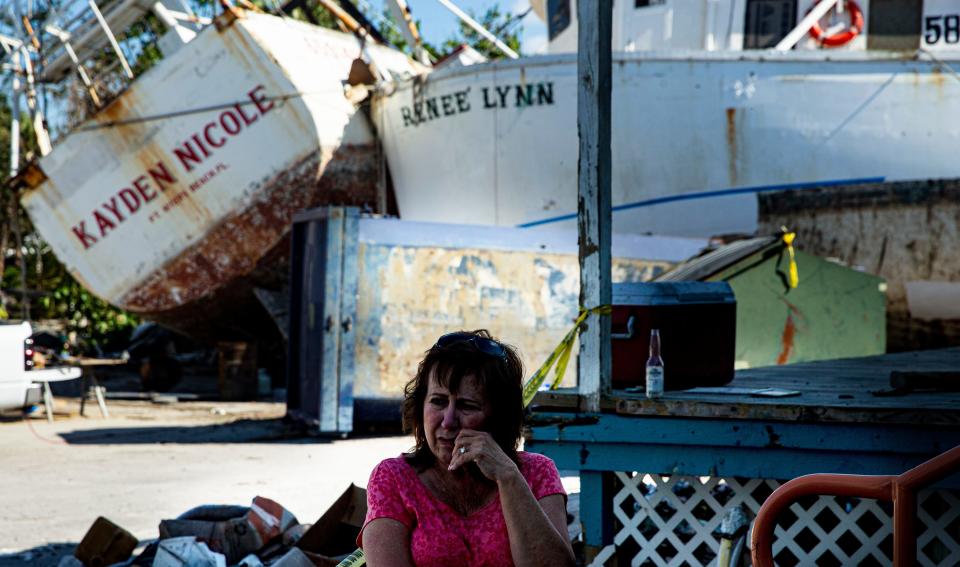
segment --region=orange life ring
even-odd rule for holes
[[[819,21],[815,22],[809,31],[811,37],[819,41],[821,45],[829,47],[835,47],[844,45],[848,43],[861,33],[864,23],[864,19],[862,11],[858,5],[854,0],[843,0],[845,9],[849,14],[850,20],[850,24],[847,29],[829,36],[824,36],[824,31],[820,25]],[[807,13],[821,1],[816,0],[811,8]]]

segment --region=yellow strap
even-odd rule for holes
[[[558,345],[523,387],[523,404],[525,408],[531,402],[551,369],[556,362],[555,376],[550,389],[556,389],[562,381],[571,355],[574,340],[582,328],[583,324],[591,313],[597,313],[608,316],[612,311],[612,305],[602,305],[589,309],[581,309],[579,314],[574,324]],[[367,564],[362,550],[358,549],[340,563],[337,567],[360,567]]]
[[[556,389],[562,381],[567,367],[572,350],[574,340],[582,328],[583,324],[589,315],[593,313],[608,315],[612,312],[612,305],[604,305],[586,309],[582,308],[574,324],[561,341],[548,357],[541,367],[537,370],[523,387],[523,405],[528,406],[545,380],[550,370],[556,362],[555,377],[551,384],[551,389]]]
[[[782,239],[786,246],[790,257],[788,278],[789,284],[791,288],[798,288],[799,278],[793,243],[797,233],[791,232],[785,232],[782,237]]]

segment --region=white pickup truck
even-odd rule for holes
[[[80,368],[72,367],[26,370],[25,358],[26,341],[32,334],[32,327],[27,321],[17,324],[0,324],[0,410],[21,408],[44,402],[44,394],[43,383],[75,379],[81,376]]]

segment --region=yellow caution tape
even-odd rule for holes
[[[603,305],[587,309],[581,309],[580,313],[574,324],[554,350],[523,387],[523,405],[528,406],[545,380],[550,370],[556,362],[555,376],[550,389],[556,389],[562,381],[571,353],[574,340],[582,328],[585,321],[590,314],[597,313],[608,316],[612,311],[612,305]]]
[[[797,288],[799,281],[798,269],[796,261],[793,243],[797,233],[787,231],[785,227],[783,227],[784,232],[782,239],[787,248],[790,257],[789,264],[789,268],[788,281],[791,288]]]
[[[551,368],[556,364],[554,379],[550,389],[556,389],[562,381],[571,355],[573,343],[583,326],[588,316],[593,313],[608,315],[612,313],[612,305],[603,305],[588,309],[581,309],[579,314],[573,326],[554,350],[523,387],[523,404],[525,408],[532,401],[545,379]],[[357,549],[337,565],[337,567],[363,567],[366,562],[362,549]]]

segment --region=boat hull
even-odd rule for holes
[[[257,336],[259,325],[220,324],[229,310],[245,310],[251,296],[243,291],[263,280],[273,264],[285,272],[286,240],[295,211],[325,204],[348,204],[375,209],[382,198],[378,193],[381,167],[375,138],[366,115],[344,96],[344,82],[362,49],[355,37],[268,15],[250,13],[225,25],[204,30],[198,37],[132,83],[125,92],[62,141],[38,163],[44,180],[21,193],[21,201],[37,229],[68,269],[86,288],[112,304],[196,336],[224,338],[225,333]],[[367,47],[384,71],[413,72],[404,55],[383,48]]]
[[[734,54],[694,52],[686,54],[619,54],[614,57],[612,83],[612,179],[613,227],[614,231],[700,237],[731,233],[753,233],[757,228],[757,193],[775,189],[800,189],[827,184],[960,176],[960,165],[951,155],[959,133],[947,125],[960,111],[960,83],[936,62],[857,53],[793,53],[745,52]],[[577,211],[577,79],[575,55],[554,55],[470,66],[403,83],[375,100],[375,115],[392,174],[400,214],[405,219],[536,227],[574,225]]]

